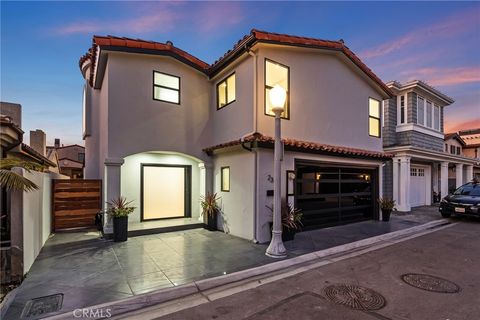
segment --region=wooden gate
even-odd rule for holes
[[[56,179],[52,181],[52,211],[53,215],[52,220],[53,230],[56,231],[77,228],[86,228],[95,226],[95,214],[102,209],[102,180],[66,180]]]

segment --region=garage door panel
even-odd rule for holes
[[[297,180],[295,194],[296,206],[303,211],[303,221],[305,230],[348,223],[373,218],[374,206],[374,187],[373,185],[375,169],[363,168],[325,167],[320,165],[310,164],[298,164],[296,168],[297,172],[296,176]]]
[[[409,189],[410,201],[410,207],[422,206],[427,203],[427,193],[426,191],[427,187],[427,183],[429,178],[425,167],[412,165],[410,172],[410,185]]]

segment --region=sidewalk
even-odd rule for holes
[[[211,232],[201,229],[129,238],[126,243],[116,243],[99,239],[96,233],[82,234],[56,234],[49,240],[32,267],[26,279],[21,285],[5,319],[18,319],[27,302],[32,299],[59,293],[63,293],[63,304],[59,310],[48,315],[70,311],[77,308],[100,304],[208,278],[223,275],[264,265],[278,261],[265,256],[266,245],[260,245],[219,232]],[[314,251],[329,248],[378,235],[409,228],[423,223],[401,217],[393,216],[390,222],[369,221],[343,226],[298,233],[294,241],[286,243],[290,258]],[[426,216],[424,210],[414,214]]]

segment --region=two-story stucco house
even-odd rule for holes
[[[433,204],[434,194],[438,194],[442,197],[448,194],[449,167],[455,167],[455,181],[457,187],[473,179],[473,166],[477,163],[474,159],[464,156],[461,152],[461,148],[457,149],[458,142],[449,138],[446,145],[444,139],[444,108],[453,103],[453,99],[449,97],[422,81],[413,81],[403,84],[394,81],[386,84],[394,93],[394,97],[384,101],[383,141],[385,151],[394,154],[393,161],[387,164],[385,170],[385,192],[388,196],[392,195],[399,211],[409,211],[413,207]]]
[[[282,165],[282,199],[303,210],[305,229],[379,218],[380,212],[376,199],[383,194],[383,168],[391,156],[382,150],[382,101],[393,96],[392,91],[341,41],[328,41],[253,30],[211,66],[171,44],[115,37],[93,37],[93,47],[80,60],[80,68],[86,81],[84,99],[85,178],[103,179],[105,202],[122,194],[133,201],[137,208],[130,218],[131,222],[146,222],[151,220],[184,217],[200,217],[199,198],[207,192],[216,192],[221,198],[222,212],[221,227],[237,236],[261,242],[269,241],[271,214],[268,208],[273,202],[273,149],[274,121],[267,92],[275,85],[280,85],[288,92],[282,123],[284,150]],[[107,220],[104,232],[112,232]]]

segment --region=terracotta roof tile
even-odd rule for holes
[[[393,96],[392,92],[381,79],[376,76],[371,69],[366,66],[342,41],[333,41],[314,38],[304,37],[261,31],[256,29],[252,29],[250,34],[246,35],[235,44],[233,48],[228,51],[211,65],[172,45],[163,43],[139,39],[123,38],[112,36],[94,36],[92,47],[87,54],[81,57],[79,62],[80,66],[89,58],[91,62],[93,71],[98,50],[98,46],[110,46],[142,49],[146,49],[170,52],[173,56],[185,61],[210,76],[214,75],[245,51],[256,43],[261,42],[291,45],[341,51],[345,55],[386,93],[391,96]]]
[[[314,142],[305,141],[288,138],[284,138],[282,141],[284,146],[307,151],[314,151],[337,154],[343,155],[356,156],[384,159],[392,158],[394,154],[376,151],[340,146],[331,145]],[[256,142],[265,143],[273,145],[274,143],[274,138],[257,133],[244,137],[244,142]],[[221,149],[238,145],[242,143],[241,139],[234,140],[203,149],[204,152],[211,153],[215,150]]]

